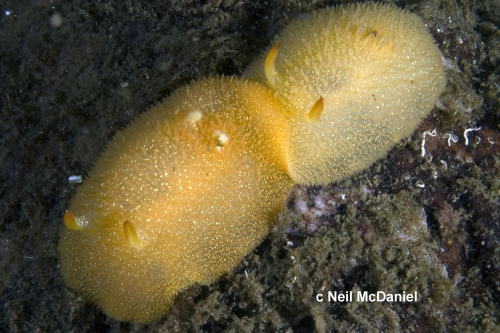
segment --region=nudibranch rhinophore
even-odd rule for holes
[[[416,15],[389,4],[365,3],[326,8],[313,13],[306,19],[298,19],[290,23],[279,36],[274,46],[249,66],[243,76],[267,86],[281,102],[288,117],[291,131],[288,145],[289,171],[292,178],[298,183],[310,185],[325,184],[344,178],[364,169],[386,154],[391,147],[403,138],[409,136],[434,106],[446,83],[446,78],[441,53],[421,19]]]
[[[159,317],[169,309],[177,292],[196,282],[210,283],[229,270],[260,242],[267,233],[273,216],[281,207],[293,183],[287,174],[284,143],[288,130],[280,105],[264,87],[246,80],[234,78],[212,78],[195,82],[176,91],[172,96],[139,117],[122,132],[117,133],[78,190],[65,216],[59,248],[63,276],[69,286],[77,291],[85,298],[94,302],[114,319],[144,322]]]

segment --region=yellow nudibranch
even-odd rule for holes
[[[422,119],[432,110],[445,86],[446,78],[441,54],[424,24],[418,16],[391,5],[369,3],[327,8],[313,13],[305,20],[298,19],[289,24],[280,35],[277,44],[250,65],[244,76],[267,86],[281,102],[288,116],[291,131],[288,144],[288,153],[291,177],[298,183],[310,185],[326,184],[341,179],[366,168],[383,156],[395,144],[412,133]]]
[[[306,184],[323,184],[349,175],[366,167],[403,137],[409,135],[434,105],[446,82],[439,51],[418,17],[391,5],[357,4],[316,11],[308,20],[293,22],[281,35],[277,44],[249,68],[246,75],[260,83],[244,79],[219,77],[200,80],[179,89],[161,103],[138,117],[131,125],[116,134],[79,188],[64,216],[59,247],[62,273],[67,284],[87,299],[94,302],[114,319],[144,322],[160,317],[169,310],[177,293],[193,283],[210,283],[228,271],[259,243],[267,233],[273,216],[281,207],[294,181]]]
[[[65,216],[59,248],[62,264],[62,273],[68,285],[99,305],[110,316],[120,320],[148,321],[161,315],[167,311],[178,291],[196,282],[209,283],[228,271],[259,243],[267,233],[273,216],[281,207],[293,184],[286,172],[286,163],[283,143],[288,134],[285,120],[279,104],[265,88],[255,83],[235,78],[212,78],[195,82],[176,91],[172,96],[142,115],[123,131],[117,133],[91,171],[89,177],[79,188]]]

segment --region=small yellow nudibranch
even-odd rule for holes
[[[161,316],[171,307],[178,292],[195,283],[208,284],[229,271],[265,237],[269,230],[273,214],[282,206],[293,184],[287,173],[285,144],[288,137],[288,124],[280,104],[265,87],[247,80],[221,77],[196,81],[175,91],[171,96],[139,117],[112,140],[76,193],[65,216],[59,246],[62,274],[66,283],[83,297],[97,304],[110,316],[118,320],[146,322]]]
[[[287,154],[291,177],[298,183],[312,185],[326,184],[349,176],[370,166],[373,162],[382,157],[398,142],[412,133],[420,122],[433,108],[446,83],[446,76],[440,51],[425,25],[417,15],[392,5],[376,3],[344,5],[322,9],[312,13],[306,20],[300,19],[291,22],[280,34],[279,59],[275,59],[279,50],[276,44],[264,53],[243,73],[246,77],[266,85],[281,103],[291,126]]]

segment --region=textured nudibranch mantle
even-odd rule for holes
[[[420,19],[415,15],[391,5],[362,4],[336,7],[312,13],[309,19],[295,21],[280,35],[278,43],[247,69],[246,76],[258,82],[234,78],[212,78],[191,83],[142,115],[123,131],[118,132],[78,190],[65,215],[59,247],[62,273],[68,285],[116,319],[143,322],[156,318],[168,311],[177,293],[193,283],[210,283],[229,270],[261,241],[268,231],[273,215],[282,205],[294,181],[305,184],[324,184],[350,175],[367,167],[400,140],[411,133],[434,105],[446,82],[440,52]]]
[[[347,177],[366,168],[384,155],[395,144],[412,133],[420,121],[432,110],[445,86],[446,80],[441,54],[424,24],[418,16],[391,5],[368,3],[328,8],[312,13],[307,20],[298,19],[289,24],[280,35],[277,44],[258,59],[247,69],[244,76],[262,83],[269,87],[282,104],[288,116],[291,133],[289,138],[288,149],[291,176],[298,183],[311,185],[324,184]]]
[[[177,292],[196,282],[209,283],[229,270],[260,242],[267,233],[272,217],[281,206],[293,183],[286,173],[284,146],[280,146],[287,134],[280,106],[266,89],[255,83],[234,78],[218,78],[199,81],[180,89],[162,103],[143,114],[122,132],[118,132],[91,171],[89,177],[79,188],[64,218],[67,227],[63,228],[59,248],[62,264],[62,273],[68,285],[103,308],[108,315],[120,320],[148,321],[165,313],[171,305]]]

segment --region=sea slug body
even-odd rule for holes
[[[63,275],[68,285],[90,300],[95,302],[109,315],[119,320],[148,321],[165,313],[171,305],[177,292],[196,282],[210,283],[229,270],[261,241],[267,233],[273,215],[281,206],[292,185],[292,180],[286,175],[284,145],[287,130],[279,105],[267,90],[256,83],[234,78],[213,78],[198,81],[180,89],[160,104],[143,114],[122,132],[117,133],[78,190],[64,218],[66,226],[62,228],[59,248]]]
[[[433,108],[446,83],[446,78],[441,53],[424,24],[418,16],[393,5],[367,3],[341,6],[323,9],[313,13],[306,20],[298,19],[289,24],[277,38],[278,42],[248,67],[244,75],[269,87],[282,104],[289,120],[291,132],[288,145],[289,171],[293,179],[298,183],[310,185],[325,184],[344,178],[367,167],[382,156],[395,144],[412,133],[419,123]]]
[[[391,5],[375,4],[356,4],[325,9],[312,13],[308,19],[293,21],[282,33],[275,44],[249,67],[244,76],[252,80],[220,77],[200,80],[179,89],[161,103],[144,113],[125,129],[117,133],[79,188],[63,218],[59,248],[62,274],[67,284],[85,298],[94,302],[110,316],[118,320],[145,322],[159,317],[168,311],[179,291],[194,283],[208,284],[231,269],[266,236],[274,215],[281,207],[294,182],[305,184],[325,184],[348,176],[367,167],[404,137],[409,135],[434,106],[446,83],[440,52],[421,20],[415,15]]]

